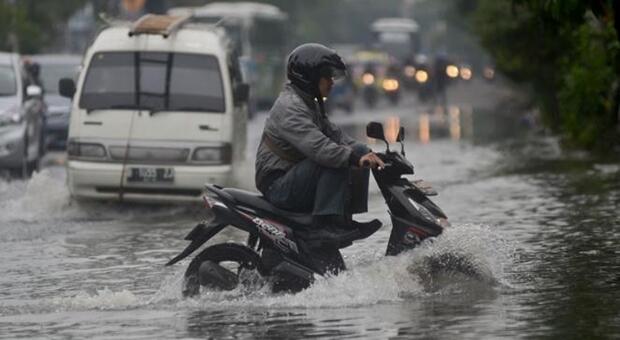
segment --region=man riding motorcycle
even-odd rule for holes
[[[312,212],[314,223],[318,228],[335,232],[357,228],[361,230],[375,226],[378,221],[363,223],[353,221],[351,214],[367,212],[369,168],[384,167],[382,160],[365,145],[354,140],[329,121],[325,111],[324,98],[328,96],[335,79],[345,74],[346,66],[335,51],[320,44],[311,43],[301,45],[294,49],[288,57],[287,72],[288,81],[273,106],[265,123],[263,134],[256,156],[256,186],[270,202],[280,208],[297,212]]]

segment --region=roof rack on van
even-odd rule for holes
[[[149,34],[162,35],[165,39],[173,32],[190,19],[192,15],[176,16],[148,14],[138,19],[132,26],[129,32],[129,36],[144,34]]]

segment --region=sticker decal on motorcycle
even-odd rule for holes
[[[259,217],[253,217],[252,222],[256,224],[260,232],[272,240],[276,246],[285,251],[292,250],[297,253],[299,253],[296,244],[286,237],[286,233],[272,224],[267,222]]]

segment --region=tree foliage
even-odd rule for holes
[[[617,143],[618,108],[620,96],[618,78],[620,67],[618,48],[619,44],[615,14],[618,5],[612,0],[459,0],[477,4],[473,13],[473,25],[484,46],[492,53],[499,69],[512,79],[530,86],[531,93],[542,109],[544,121],[554,130],[563,134],[570,143],[587,148],[605,148]]]
[[[32,53],[39,52],[47,46],[51,45],[56,37],[62,32],[63,25],[66,21],[68,17],[84,4],[86,0],[41,1],[39,0],[15,0],[13,5],[3,0],[0,3],[0,49],[5,50],[12,50],[16,48],[20,53]]]

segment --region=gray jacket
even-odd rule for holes
[[[265,123],[263,134],[267,136],[278,149],[278,154],[286,153],[288,159],[303,159],[308,158],[322,166],[334,168],[348,167],[351,159],[359,159],[360,155],[352,155],[352,146],[358,143],[348,136],[339,128],[329,121],[327,117],[321,114],[317,103],[308,95],[296,89],[289,82],[282,91],[273,106]],[[277,154],[261,139],[257,152],[255,168],[256,172],[256,186],[263,192],[267,189],[275,174],[283,174],[297,163],[283,159]]]

